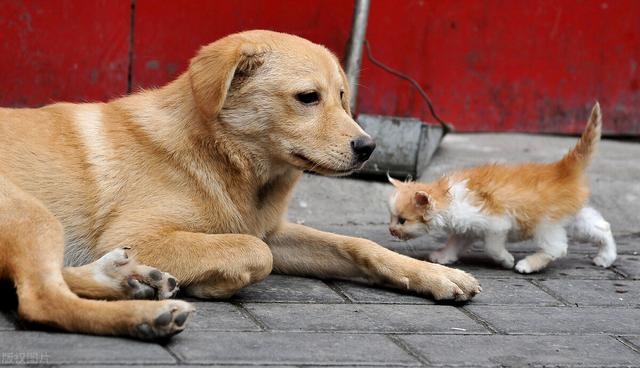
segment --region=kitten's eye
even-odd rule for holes
[[[312,92],[305,92],[296,94],[296,99],[303,104],[308,105],[315,105],[319,103],[320,99],[320,95],[319,93],[315,91],[310,91]]]
[[[401,225],[403,225],[406,221],[407,220],[401,217],[398,218],[398,223]]]

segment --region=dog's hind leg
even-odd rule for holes
[[[62,275],[63,251],[63,232],[62,225],[37,199],[18,188],[0,175],[0,277],[12,279],[15,284],[19,302],[18,313],[23,320],[33,323],[46,325],[73,332],[112,335],[126,335],[146,339],[153,339],[171,335],[180,332],[193,308],[190,304],[182,301],[119,301],[111,302],[83,299],[74,294],[68,287]]]
[[[570,237],[580,241],[594,242],[598,245],[599,249],[597,256],[593,260],[594,264],[605,268],[611,266],[615,260],[617,256],[616,244],[611,231],[610,225],[602,216],[598,211],[590,207],[585,207],[578,212],[574,219],[569,225],[567,229]]]

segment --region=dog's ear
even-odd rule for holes
[[[351,93],[348,79],[342,67],[339,67],[339,69],[343,83],[344,88],[343,89],[344,95],[343,93],[342,104],[343,108],[347,113],[350,116],[352,116],[350,105]],[[339,62],[336,57],[336,63],[340,66]]]
[[[248,76],[263,63],[265,53],[269,51],[268,45],[247,39],[239,35],[232,35],[201,48],[195,57],[191,60],[188,72],[189,74],[192,92],[197,106],[207,119],[214,118],[221,110],[233,79],[237,75]]]

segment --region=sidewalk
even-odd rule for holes
[[[477,249],[472,249],[456,266],[471,272],[481,281],[484,291],[471,302],[462,306],[439,304],[420,297],[338,281],[328,281],[273,275],[263,282],[243,290],[229,302],[195,302],[198,311],[185,330],[164,346],[125,339],[33,331],[17,331],[10,313],[0,314],[0,364],[42,363],[53,365],[90,366],[128,364],[165,366],[214,365],[337,366],[521,366],[525,365],[566,366],[640,366],[640,153],[640,144],[603,141],[590,170],[592,204],[610,221],[618,242],[619,258],[611,269],[603,269],[590,264],[596,248],[586,244],[569,244],[569,255],[540,274],[522,275],[496,267]],[[394,250],[415,257],[424,257],[443,243],[444,239],[435,235],[401,243],[388,235],[386,199],[391,185],[357,180],[305,175],[291,202],[289,217],[292,221],[337,233],[366,237]],[[576,142],[574,138],[509,134],[449,135],[423,178],[434,178],[448,169],[492,161],[556,160]],[[511,247],[517,260],[535,249],[531,243],[524,242]]]

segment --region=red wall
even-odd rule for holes
[[[372,0],[367,36],[378,59],[416,78],[431,96],[441,116],[463,131],[577,132],[581,129],[591,104],[597,99],[604,105],[607,132],[640,135],[640,20],[640,0],[597,1],[593,0],[481,1],[440,0],[422,1]],[[125,94],[127,90],[161,85],[181,73],[198,47],[229,33],[252,28],[265,28],[294,33],[326,45],[343,58],[354,4],[347,0],[241,0],[231,1],[119,0],[85,1],[63,0],[2,0],[0,6],[0,106],[36,106],[58,100],[83,101],[101,100]],[[424,104],[408,84],[375,67],[364,58],[360,83],[359,112],[418,117],[432,121]]]
[[[0,0],[0,106],[36,106],[62,100],[81,101],[102,100],[125,93],[127,86],[128,50],[130,2],[105,0],[77,1],[70,0],[66,1],[47,0],[33,1]]]

